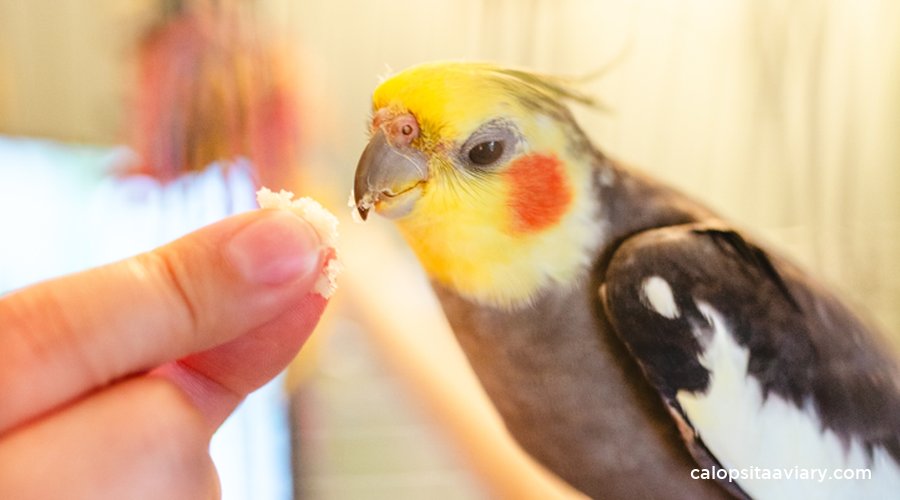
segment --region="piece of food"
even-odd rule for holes
[[[337,288],[337,278],[343,268],[337,255],[338,221],[336,217],[316,201],[308,197],[302,197],[295,200],[292,192],[284,190],[276,193],[264,187],[257,192],[257,201],[261,208],[274,208],[294,211],[312,225],[322,239],[323,247],[334,249],[334,253],[328,257],[328,261],[324,265],[322,273],[314,288],[314,292],[327,299],[332,297]]]

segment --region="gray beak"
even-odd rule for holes
[[[409,213],[422,191],[421,187],[428,179],[427,157],[417,150],[407,146],[397,148],[391,145],[382,129],[378,129],[372,137],[362,154],[357,166],[354,184],[354,202],[361,218],[365,220],[371,208],[375,208],[379,213],[390,218],[397,218]]]

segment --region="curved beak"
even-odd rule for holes
[[[422,193],[422,186],[428,179],[427,157],[416,149],[406,146],[396,147],[390,144],[383,130],[379,128],[372,137],[362,154],[357,166],[354,185],[354,200],[356,209],[363,220],[367,218],[368,212],[373,208],[382,215],[391,218],[402,217],[410,212]]]

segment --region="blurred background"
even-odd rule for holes
[[[376,217],[364,225],[352,223],[346,203],[356,162],[364,144],[370,94],[382,76],[416,63],[438,59],[488,60],[563,75],[603,74],[584,83],[584,89],[604,103],[607,111],[574,110],[594,143],[611,156],[649,172],[698,197],[828,281],[879,323],[900,347],[900,3],[888,0],[433,0],[426,2],[391,0],[0,0],[0,292],[149,248],[212,220],[253,207],[253,192],[260,185],[314,196],[343,219],[341,250],[347,269],[328,315],[291,370],[247,403],[213,445],[228,498],[563,498],[575,494],[525,458],[509,440],[466,365],[413,258],[388,223]],[[34,195],[53,203],[35,207]]]

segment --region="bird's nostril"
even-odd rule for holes
[[[410,114],[403,114],[393,118],[387,127],[387,133],[389,141],[393,146],[398,147],[408,146],[414,140],[419,136],[419,127],[415,118]]]

